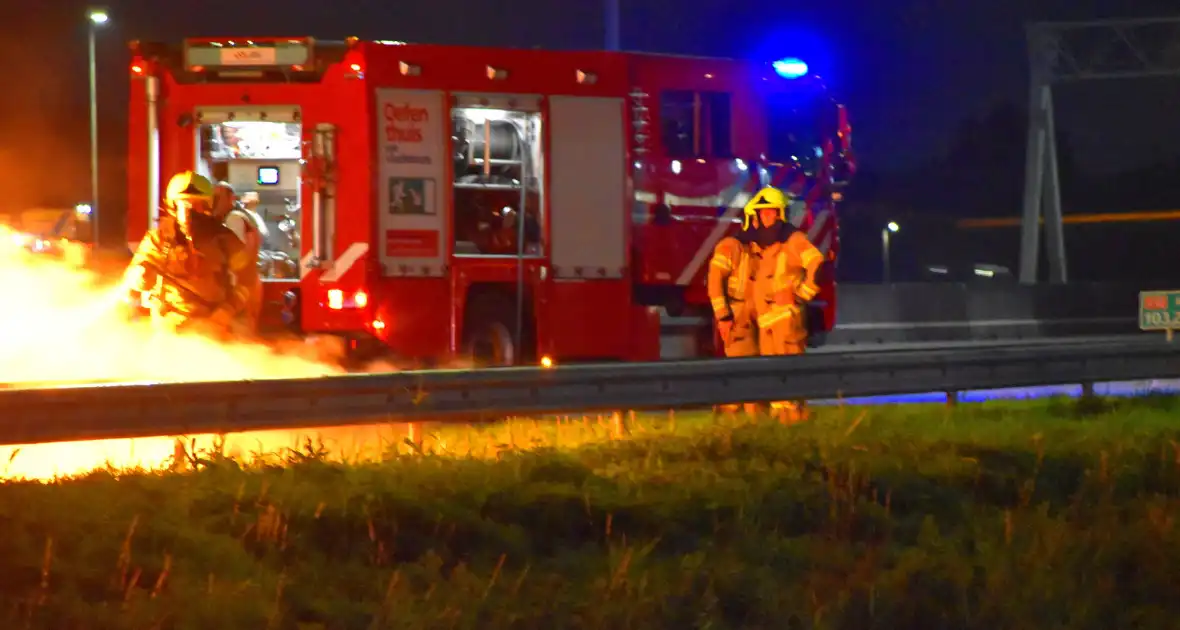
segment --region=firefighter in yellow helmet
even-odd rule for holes
[[[158,227],[148,231],[134,255],[125,275],[125,285],[129,290],[146,295],[153,323],[167,330],[219,335],[228,335],[247,298],[247,291],[236,283],[244,259],[242,242],[213,215],[214,194],[213,185],[205,176],[186,170],[174,176],[168,183],[165,198],[165,212],[161,215]]]
[[[724,237],[714,248],[706,280],[706,285],[718,333],[726,357],[752,357],[759,355],[758,333],[752,295],[756,259],[750,256],[749,247],[736,237]],[[743,405],[746,413],[752,416],[757,414],[760,405],[747,403]],[[737,408],[736,404],[720,405],[715,411],[734,412]]]
[[[825,258],[805,235],[787,220],[788,195],[776,188],[766,187],[755,194],[745,207],[744,228],[738,238],[748,247],[755,269],[751,290],[751,299],[758,329],[759,354],[763,356],[796,355],[805,353],[808,333],[805,317],[805,305],[819,294],[816,276]],[[772,402],[772,408],[785,423],[805,419],[806,411],[803,401]]]

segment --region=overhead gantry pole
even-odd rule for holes
[[[604,0],[604,4],[605,50],[617,52],[621,50],[621,8],[620,4],[621,0]]]
[[[1030,64],[1029,115],[1019,277],[1021,284],[1037,283],[1041,223],[1043,218],[1047,243],[1050,283],[1065,283],[1069,280],[1063,231],[1052,88],[1056,84],[1083,80],[1180,76],[1180,19],[1176,17],[1029,24],[1027,30]]]

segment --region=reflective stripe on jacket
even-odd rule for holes
[[[800,231],[793,231],[785,242],[779,242],[763,248],[755,244],[751,246],[751,254],[759,259],[754,291],[758,326],[765,331],[776,327],[785,340],[795,341],[805,339],[807,334],[801,303],[812,299],[820,292],[814,277],[825,260],[823,256]]]
[[[719,242],[715,249],[711,260],[707,278],[707,288],[714,316],[718,321],[735,317],[740,305],[746,301],[752,272],[752,259],[746,247],[733,237],[728,237]]]

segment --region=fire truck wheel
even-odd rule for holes
[[[497,319],[478,322],[472,322],[473,327],[468,336],[467,351],[473,362],[479,367],[511,366],[515,364],[517,357],[517,350],[510,327],[504,322]]]
[[[477,367],[487,367],[508,366],[518,364],[523,357],[523,349],[518,346],[514,338],[514,331],[516,324],[515,304],[508,297],[490,293],[476,296],[468,305],[464,326],[465,350]],[[524,336],[529,337],[532,327],[526,318]]]

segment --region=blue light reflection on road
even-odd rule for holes
[[[1051,386],[964,391],[959,394],[959,402],[983,402],[993,400],[1010,400],[1033,399],[1061,396],[1078,397],[1082,390],[1080,385]],[[1094,393],[1100,396],[1121,397],[1138,396],[1154,393],[1180,394],[1180,380],[1141,380],[1131,381],[1100,383],[1095,384]],[[832,405],[836,404],[855,405],[907,404],[926,403],[947,403],[946,393],[930,392],[925,393],[886,396],[846,398],[842,400],[828,399],[811,401],[816,405]]]

